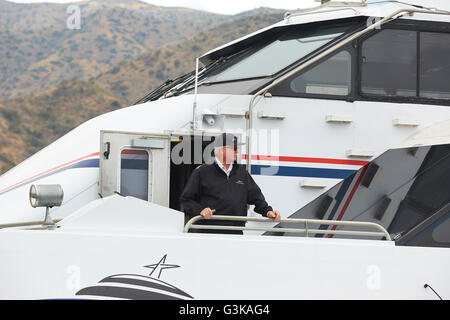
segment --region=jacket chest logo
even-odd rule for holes
[[[238,180],[237,182],[236,180],[236,184],[244,185],[244,182],[242,180]]]

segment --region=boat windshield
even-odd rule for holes
[[[271,77],[309,54],[310,54],[343,34],[353,26],[353,24],[342,24],[337,26],[313,26],[306,28],[296,28],[279,34],[274,38],[264,44],[250,50],[246,50],[243,53],[232,59],[216,72],[208,74],[205,80],[211,82],[220,82],[252,78]]]

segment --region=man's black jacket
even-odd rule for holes
[[[247,204],[255,205],[254,211],[266,217],[268,212],[274,210],[267,203],[260,189],[251,176],[243,166],[234,162],[232,170],[229,177],[220,168],[217,163],[211,164],[205,164],[200,166],[194,170],[186,186],[180,199],[183,209],[186,214],[188,220],[195,216],[198,216],[203,209],[208,208],[215,211],[214,215],[247,216]],[[246,222],[228,221],[221,221],[203,220],[197,224],[218,225],[244,226]],[[214,231],[214,233],[235,233],[242,234],[242,232],[222,232]]]

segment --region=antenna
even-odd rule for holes
[[[197,113],[197,102],[198,84],[198,80],[199,62],[199,58],[196,58],[196,63],[195,82],[194,96],[193,111],[193,115],[192,128],[194,132],[197,128],[197,121],[196,117]]]

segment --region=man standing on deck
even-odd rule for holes
[[[279,222],[281,218],[280,213],[272,209],[267,203],[260,189],[243,165],[237,164],[236,160],[238,151],[238,144],[237,139],[234,135],[225,133],[216,137],[213,143],[214,148],[215,164],[204,164],[195,169],[188,182],[180,199],[183,209],[189,219],[199,215],[203,216],[206,220],[202,220],[197,224],[212,225],[241,226],[245,226],[245,222],[235,221],[227,221],[209,220],[213,215],[230,216],[247,216],[247,204],[255,205],[255,212]],[[199,230],[199,232],[206,233],[237,234],[243,234],[243,231],[225,230]]]

